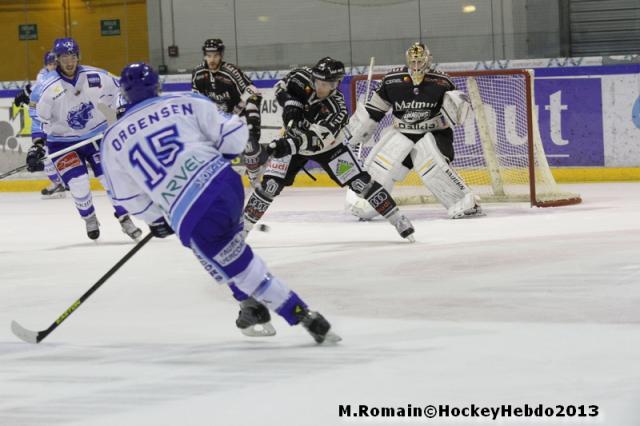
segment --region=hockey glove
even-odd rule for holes
[[[116,119],[120,119],[126,112],[127,110],[127,106],[125,105],[123,105],[116,108]]]
[[[283,114],[283,122],[286,126],[293,120],[294,126],[303,121],[303,104],[300,102],[293,99],[289,99],[284,103]]]
[[[309,130],[305,130],[300,132],[300,136],[299,137],[301,142],[300,147],[301,150],[309,151],[313,153],[321,150],[324,146],[322,142],[315,132]]]
[[[165,238],[175,233],[163,216],[157,220],[151,224],[149,226],[152,235],[157,238]]]
[[[267,150],[269,154],[276,158],[280,158],[297,153],[301,142],[300,138],[296,137],[284,137],[279,139],[273,140],[268,146]]]
[[[46,152],[44,148],[44,141],[41,139],[36,139],[33,144],[29,149],[27,153],[26,162],[28,172],[35,172],[44,170],[44,165],[43,160],[46,155]]]
[[[16,107],[20,107],[25,104],[29,104],[30,100],[31,86],[30,84],[27,84],[23,90],[14,98],[14,104]]]

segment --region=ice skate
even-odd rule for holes
[[[341,337],[331,331],[331,324],[318,312],[303,309],[298,313],[296,314],[300,320],[300,324],[307,330],[317,343],[336,343],[342,340]]]
[[[448,214],[451,219],[457,219],[470,217],[477,216],[483,216],[485,215],[479,202],[479,197],[471,193],[464,195],[464,198],[448,209]]]
[[[270,322],[271,317],[267,307],[253,298],[248,298],[240,303],[240,310],[236,321],[236,325],[244,335],[251,337],[267,337],[276,335],[276,330]]]
[[[94,212],[91,216],[83,217],[84,221],[85,220],[87,236],[92,240],[98,239],[100,235],[99,225],[100,225]]]
[[[134,240],[137,240],[142,234],[142,230],[137,227],[132,221],[128,214],[122,216],[118,218],[123,232],[124,233]]]
[[[413,235],[415,231],[412,224],[407,217],[403,215],[398,212],[396,212],[388,218],[391,224],[394,226],[401,237],[406,239],[411,242],[415,242],[415,239]]]
[[[41,190],[42,199],[60,199],[66,197],[66,189],[63,183],[58,184],[52,183],[49,186]]]

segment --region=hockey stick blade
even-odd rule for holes
[[[38,338],[39,333],[27,329],[22,326],[17,322],[14,319],[11,324],[11,329],[15,336],[16,336],[25,342],[33,344],[37,344],[40,340]]]
[[[78,308],[101,286],[137,252],[149,241],[153,238],[153,234],[150,233],[142,239],[88,290],[58,317],[47,329],[36,332],[29,330],[23,327],[14,320],[11,325],[12,332],[19,338],[25,342],[35,344],[39,343],[43,340],[70,316]]]

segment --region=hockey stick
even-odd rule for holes
[[[373,74],[373,70],[375,61],[375,57],[371,57],[369,67],[366,90],[364,98],[364,102],[365,106],[368,101]],[[358,160],[362,160],[362,152],[364,145],[365,141],[361,141],[358,146],[356,153]],[[356,105],[358,101],[356,98]]]
[[[80,142],[76,144],[56,152],[48,155],[42,158],[43,159],[48,157],[52,159],[68,153],[91,143],[96,142],[102,139],[103,135],[104,134],[100,134],[93,137]],[[17,168],[0,175],[0,180],[17,173],[27,168],[27,165],[23,165]]]
[[[121,267],[147,243],[154,236],[150,233],[141,240],[105,274],[86,292],[52,323],[50,327],[44,330],[38,331],[32,331],[25,328],[15,321],[12,321],[11,326],[12,332],[19,338],[25,342],[35,344],[39,343],[49,335],[53,331],[86,300],[103,284]]]

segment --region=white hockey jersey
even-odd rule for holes
[[[70,79],[60,74],[57,70],[47,74],[43,82],[37,85],[31,96],[31,102],[50,142],[64,142],[75,143],[92,137],[104,131],[107,127],[107,120],[97,107],[99,103],[115,110],[121,102],[118,80],[104,70],[87,66],[79,66],[75,79]]]
[[[43,126],[38,117],[35,107],[37,103],[36,99],[38,99],[40,94],[40,85],[49,77],[51,77],[55,70],[50,71],[47,67],[43,67],[37,75],[36,82],[33,87],[32,92],[30,96],[29,115],[32,121],[31,130],[32,139],[44,138],[46,136],[44,132]]]
[[[191,230],[200,216],[196,210],[214,192],[225,190],[214,178],[230,166],[230,160],[244,151],[248,138],[248,128],[240,117],[222,112],[206,97],[196,94],[180,94],[151,98],[136,105],[126,112],[105,134],[101,147],[101,161],[107,184],[107,192],[112,199],[132,214],[150,224],[164,216],[183,242],[187,245]]]

